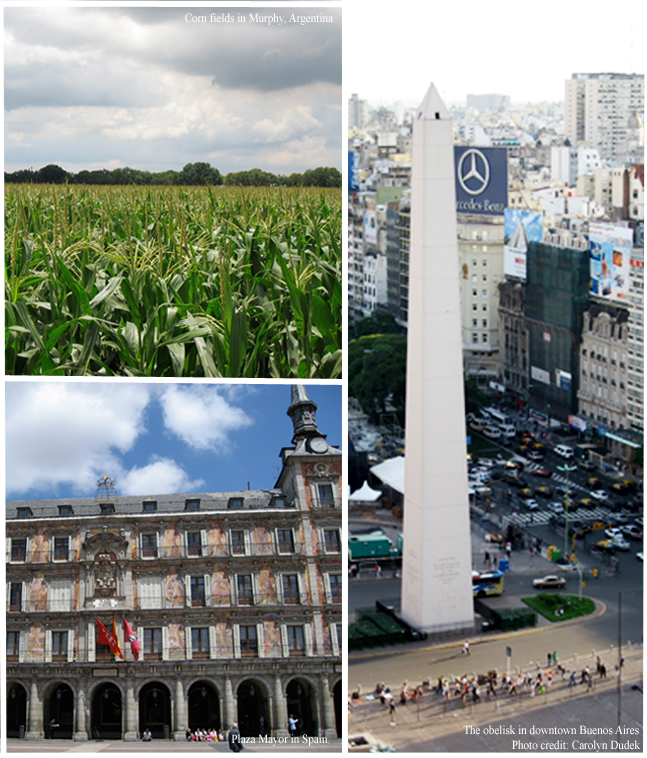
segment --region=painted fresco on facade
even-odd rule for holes
[[[168,633],[169,647],[168,651],[169,659],[183,659],[186,657],[185,648],[185,626],[179,623],[171,623],[168,627]]]
[[[183,578],[178,574],[174,572],[169,574],[165,578],[165,596],[168,603],[172,606],[183,607],[185,603],[185,588]]]
[[[47,584],[46,584],[43,573],[38,573],[32,578],[29,589],[29,599],[30,609],[33,611],[47,611]]]
[[[214,569],[212,577],[211,590],[212,602],[213,606],[230,605],[231,601],[230,586],[229,578],[225,569]]]
[[[216,616],[215,621],[216,643],[217,657],[233,657],[233,633],[232,628],[225,616]]]
[[[282,657],[282,649],[280,628],[278,618],[275,614],[269,614],[264,617],[263,639],[264,651],[265,657]]]
[[[257,555],[271,555],[274,551],[272,532],[268,529],[266,525],[259,521],[256,521],[253,536],[254,553]]]
[[[227,535],[222,526],[220,521],[209,530],[207,537],[209,555],[214,556],[222,556],[227,555]]]
[[[181,549],[182,541],[181,536],[176,527],[171,527],[166,529],[165,528],[163,539],[163,557],[168,558],[176,558],[181,557]]]
[[[43,528],[38,528],[32,540],[32,562],[48,562],[49,540],[48,536]]]
[[[259,602],[262,604],[275,604],[277,601],[277,592],[276,579],[272,570],[269,566],[264,566],[260,568],[258,581],[259,595]]]
[[[42,625],[36,623],[29,631],[27,639],[27,657],[28,661],[43,661],[45,654],[45,631]]]

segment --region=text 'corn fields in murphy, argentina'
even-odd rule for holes
[[[340,378],[341,374],[341,189],[206,187],[114,187],[8,184],[5,189],[6,374],[31,375],[77,375]]]

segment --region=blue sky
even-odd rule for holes
[[[291,445],[292,423],[286,412],[290,403],[290,384],[201,384],[82,381],[84,382],[9,381],[5,383],[6,455],[6,488],[8,500],[56,497],[93,497],[97,479],[105,474],[113,478],[119,495],[147,495],[177,492],[211,492],[244,490],[273,488],[280,470],[280,449]],[[333,446],[341,447],[341,385],[307,385],[310,398],[318,405],[317,424]]]

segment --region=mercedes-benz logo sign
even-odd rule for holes
[[[464,152],[460,159],[458,166],[458,181],[465,192],[471,195],[477,195],[482,193],[488,185],[490,177],[490,169],[488,160],[480,150],[472,148]]]

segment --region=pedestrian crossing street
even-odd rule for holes
[[[511,522],[522,526],[533,525],[542,525],[548,523],[551,517],[558,515],[547,509],[541,509],[537,511],[520,513],[516,511],[511,518]],[[573,520],[582,517],[588,519],[595,519],[603,522],[609,520],[609,510],[603,506],[590,509],[578,509],[577,514],[572,515]]]

